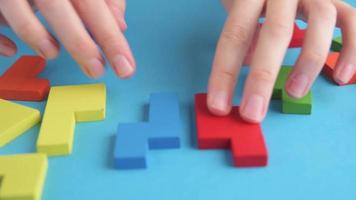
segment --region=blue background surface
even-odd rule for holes
[[[48,66],[41,76],[49,79],[53,85],[60,85],[104,82],[107,86],[107,116],[105,121],[99,122],[77,124],[75,138],[74,151],[72,156],[49,158],[49,169],[43,196],[43,200],[98,199],[145,199],[149,200],[166,199],[283,199],[354,199],[356,195],[356,131],[355,127],[356,113],[356,86],[337,87],[321,75],[313,86],[313,115],[307,116],[280,114],[280,101],[273,101],[267,118],[262,124],[270,155],[268,167],[253,169],[237,169],[232,167],[229,151],[198,151],[195,144],[196,133],[193,106],[193,97],[196,92],[205,91],[216,42],[226,16],[219,1],[193,0],[181,0],[177,1],[157,0],[146,1],[130,0],[128,4],[127,20],[129,25],[127,36],[137,60],[137,74],[131,79],[123,81],[116,78],[109,67],[106,74],[102,79],[95,81],[85,77],[64,49],[58,59],[49,62]],[[119,122],[136,122],[144,120],[144,106],[148,101],[150,92],[174,91],[179,96],[184,129],[182,136],[182,149],[151,151],[147,154],[149,168],[145,170],[119,171],[112,168],[112,158],[115,130]],[[0,155],[34,152],[39,126],[36,126],[8,145],[0,150]],[[34,53],[6,28],[0,28],[1,32],[15,39],[20,48],[16,58],[0,58],[0,73],[6,70],[20,55]],[[284,64],[293,64],[300,50],[296,49],[288,52]],[[235,99],[237,103],[240,97],[242,82],[248,72],[244,68]],[[45,103],[20,102],[43,111]]]

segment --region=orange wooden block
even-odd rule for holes
[[[0,98],[9,100],[32,101],[39,101],[44,100],[47,96],[49,92],[50,86],[50,82],[46,79],[40,79],[36,76],[44,69],[46,64],[46,60],[38,56],[21,56],[0,78]]]
[[[334,72],[336,68],[337,61],[339,57],[340,53],[338,52],[332,52],[330,53],[329,53],[328,57],[323,69],[323,73],[331,80],[333,81],[337,84],[339,85],[341,84],[337,83],[334,81],[333,76]],[[346,85],[356,84],[356,74],[354,74],[353,77],[349,83],[345,84]]]

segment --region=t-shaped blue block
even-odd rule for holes
[[[150,149],[165,149],[180,148],[180,135],[182,131],[182,125],[180,120],[179,107],[177,98],[175,95],[167,93],[156,93],[150,95],[149,114],[149,122],[119,124],[118,128],[114,154],[114,164],[116,168],[125,169],[146,168],[146,153],[147,147]]]

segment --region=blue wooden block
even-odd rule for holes
[[[179,108],[178,97],[175,95],[171,93],[154,93],[150,95],[149,106],[149,121],[152,122],[171,122],[176,123],[181,120],[180,119]]]
[[[125,124],[119,124],[117,131],[116,141],[114,149],[114,164],[115,168],[124,169],[146,168],[146,158],[147,140],[147,136],[144,131],[149,124],[147,123],[127,123]]]
[[[145,123],[135,123],[119,124],[118,129],[114,153],[114,167],[121,169],[127,169],[146,168],[146,154],[147,148],[152,149],[165,149],[180,148],[180,135],[182,131],[182,126],[180,118],[178,99],[175,95],[167,93],[155,93],[150,96],[149,113],[149,122]]]
[[[181,132],[181,127],[175,124],[171,123],[166,123],[150,122],[151,128],[151,129],[148,133],[149,135],[148,139],[149,147],[151,149],[170,149],[179,148],[180,146],[180,138],[179,136],[182,131]]]
[[[152,149],[180,148],[180,135],[182,132],[182,126],[180,118],[179,105],[177,96],[173,94],[169,93],[155,93],[150,95],[149,116],[149,121],[153,128],[149,135],[149,147]]]

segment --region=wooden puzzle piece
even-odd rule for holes
[[[50,85],[49,81],[46,79],[40,79],[36,76],[45,68],[46,62],[44,59],[38,56],[21,56],[0,78],[0,98],[10,100],[33,101],[40,101],[44,100],[47,96],[49,91]]]
[[[40,121],[40,113],[38,110],[8,101],[0,99],[0,147],[4,146],[16,138],[35,125]]]
[[[328,57],[323,69],[323,73],[332,81],[339,85],[340,85],[339,83],[335,82],[333,77],[337,62],[340,55],[340,53],[338,52],[332,52],[330,53],[329,53]],[[355,73],[349,83],[348,83],[344,85],[349,85],[356,84],[356,73]]]
[[[295,22],[294,26],[294,30],[293,34],[292,39],[289,45],[289,48],[297,48],[302,47],[306,31],[305,29],[300,29],[298,25]]]
[[[342,48],[343,44],[342,41],[342,37],[340,36],[341,37],[337,37],[333,39],[331,47],[331,50],[336,52],[340,52]]]
[[[289,96],[286,92],[282,92],[282,111],[283,113],[296,114],[311,114],[312,106],[312,97],[311,92],[308,92],[308,94],[302,98],[300,99],[296,99],[289,97]]]
[[[302,98],[298,99],[296,99],[289,97],[289,96],[285,90],[285,84],[292,69],[290,66],[282,66],[278,75],[276,82],[274,86],[272,97],[274,99],[278,99],[282,100],[282,111],[283,113],[292,114],[311,114],[312,108],[312,96],[311,92],[308,92],[308,94]]]
[[[245,122],[240,116],[239,111],[239,107],[235,106],[229,115],[223,117],[214,115],[209,112],[206,101],[206,94],[196,94],[195,99],[195,106],[197,129],[198,148],[203,149],[231,149],[232,153],[234,166],[239,167],[258,167],[267,165],[268,158],[268,154],[260,124],[253,124]]]
[[[41,198],[43,188],[46,177],[48,165],[47,157],[43,154],[21,154],[23,155],[18,155],[0,156],[0,200],[40,200]]]
[[[175,95],[167,93],[156,93],[150,95],[149,114],[149,118],[148,122],[119,124],[118,127],[114,152],[114,167],[121,169],[130,169],[145,168],[147,167],[146,158],[146,153],[147,149],[171,149],[180,147],[180,134],[182,133],[182,129],[179,111],[179,106],[177,98]]]
[[[105,84],[90,84],[88,85],[60,86],[52,87],[50,91],[38,139],[37,144],[37,150],[50,156],[69,155],[72,151],[75,123],[78,122],[103,120],[105,118],[106,96]]]

